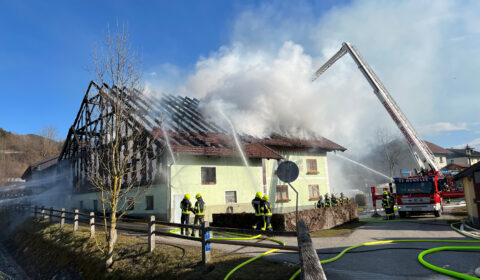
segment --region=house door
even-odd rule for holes
[[[474,199],[474,203],[475,203],[477,207],[478,214],[480,217],[480,171],[475,171],[474,174],[474,182],[473,180],[474,186],[473,184],[475,197]]]
[[[181,213],[180,204],[183,199],[184,195],[182,194],[174,194],[173,197],[173,201],[172,205],[173,211],[173,222],[176,223],[181,223]]]

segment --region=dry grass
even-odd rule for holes
[[[88,228],[82,226],[76,233],[72,233],[72,225],[67,225],[62,231],[58,224],[49,224],[45,222],[36,222],[27,224],[16,232],[13,238],[16,256],[25,268],[28,274],[33,275],[40,279],[50,279],[55,275],[59,276],[68,275],[67,279],[180,279],[184,280],[195,279],[223,279],[229,271],[250,257],[239,254],[229,254],[216,250],[212,251],[212,264],[207,267],[196,265],[201,259],[201,251],[198,247],[181,246],[184,250],[165,244],[157,244],[154,253],[148,253],[146,239],[131,236],[119,235],[113,271],[106,272],[103,265],[103,258],[94,241],[89,238]],[[260,259],[253,262],[238,270],[230,279],[287,279],[295,272],[296,268]]]
[[[331,237],[335,236],[346,235],[352,233],[355,229],[356,228],[361,226],[367,223],[368,222],[362,221],[356,221],[348,223],[347,223],[337,227],[331,229],[321,230],[313,232],[310,233],[311,237]]]

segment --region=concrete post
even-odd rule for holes
[[[73,232],[76,232],[78,229],[78,220],[79,214],[78,216],[79,211],[80,210],[76,209],[74,211],[75,215],[74,213],[74,219]]]
[[[45,208],[43,205],[41,208],[41,214],[42,220],[45,220]]]
[[[50,207],[48,220],[50,221],[48,222],[52,222],[53,214],[53,207]]]
[[[38,212],[38,207],[36,204],[34,207],[34,217],[36,220]]]
[[[150,219],[148,222],[148,250],[149,252],[153,252],[155,248],[155,217],[153,214],[151,217],[150,215]]]
[[[65,212],[65,208],[62,208],[61,211],[61,216],[60,225],[62,229],[64,226],[65,221],[65,217],[66,213]]]
[[[90,238],[93,238],[95,235],[95,221],[94,212],[90,212]]]
[[[202,251],[202,264],[205,265],[209,263],[211,258],[210,243],[206,241],[210,238],[210,232],[211,231],[207,230],[209,226],[209,223],[210,222],[206,221],[202,223],[201,227],[201,231]]]
[[[297,236],[299,252],[299,260],[300,258],[302,273],[301,271],[302,279],[307,280],[326,280],[326,277],[316,251],[313,246],[311,238],[307,227],[304,221],[302,220],[297,222]]]

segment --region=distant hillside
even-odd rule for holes
[[[4,184],[7,178],[12,178],[21,177],[26,168],[31,164],[59,154],[61,150],[62,143],[34,134],[22,135],[17,134],[6,131],[0,128],[0,187]]]

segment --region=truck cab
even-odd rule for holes
[[[411,214],[416,214],[433,213],[436,217],[440,217],[443,207],[443,201],[438,190],[438,180],[437,176],[424,176],[420,177],[396,178],[394,180],[396,188],[396,195],[398,212],[401,218]]]

